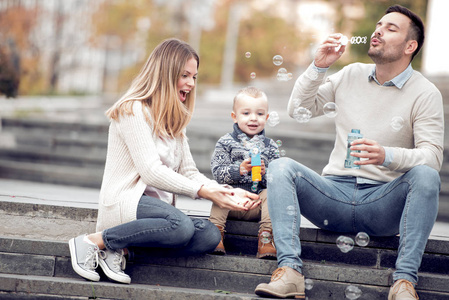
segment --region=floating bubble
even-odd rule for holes
[[[281,140],[277,140],[276,143],[278,146],[279,147],[283,146],[282,145],[282,141]]]
[[[254,72],[253,71],[250,75],[251,79],[255,79],[256,77],[256,73]]]
[[[275,155],[278,156],[280,155],[280,153],[279,149],[275,149],[274,152]]]
[[[279,124],[280,123],[280,119],[279,114],[275,111],[273,111],[269,113],[269,117],[267,121],[267,124],[272,127],[273,127]]]
[[[286,69],[284,68],[280,68],[278,71],[277,76],[277,80],[280,81],[287,81],[289,80],[289,76]]]
[[[345,290],[345,295],[347,299],[353,300],[357,299],[362,295],[362,291],[357,287],[352,285],[349,285]]]
[[[398,116],[396,116],[392,118],[390,125],[393,131],[398,132],[402,129],[404,125],[404,121],[402,117]]]
[[[270,243],[272,241],[272,237],[270,233],[266,231],[263,231],[260,235],[260,239],[261,243],[266,244]]]
[[[252,191],[255,192],[257,191],[258,183],[256,182],[254,182],[251,188]]]
[[[311,279],[305,279],[304,284],[305,282],[305,289],[307,290],[311,290],[313,288],[314,284],[313,280]]]
[[[280,156],[285,156],[286,155],[286,151],[282,149],[281,151],[280,149]]]
[[[360,232],[356,234],[355,240],[356,244],[362,247],[364,247],[368,245],[370,241],[370,238],[368,234],[364,232]]]
[[[340,44],[344,46],[347,45],[349,40],[347,36],[343,35],[344,36],[341,36],[340,40]]]
[[[300,99],[296,98],[292,100],[293,102],[294,107],[297,108],[301,105],[301,103]]]
[[[291,205],[290,205],[286,207],[287,214],[290,215],[295,215],[295,207]]]
[[[250,58],[251,56],[251,52],[246,52],[245,55],[246,58]]]
[[[273,64],[277,66],[280,66],[283,62],[283,57],[280,55],[275,55],[273,58]]]
[[[326,227],[328,225],[328,221],[326,218],[323,222],[323,223]]]
[[[323,109],[324,115],[328,117],[329,118],[333,118],[337,116],[338,112],[338,106],[333,102],[327,102],[323,107]]]
[[[353,44],[366,44],[368,40],[367,36],[353,36],[352,38],[351,36],[350,43]]]
[[[240,173],[244,176],[248,175],[248,171],[246,169],[242,167],[241,169],[240,167]]]
[[[311,118],[312,117],[312,113],[307,108],[301,107],[299,107],[295,109],[293,113],[293,116],[296,121],[300,123],[304,123],[308,122]]]
[[[346,253],[352,250],[354,246],[354,242],[353,239],[345,236],[339,236],[336,241],[336,243],[341,252]]]

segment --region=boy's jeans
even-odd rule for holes
[[[159,199],[143,195],[141,198],[137,210],[137,220],[122,224],[109,229],[104,230],[102,234],[105,245],[108,249],[114,250],[132,247],[150,247],[157,254],[183,256],[203,253],[213,251],[221,239],[221,235],[218,229],[209,220],[191,218],[173,206],[164,202]]]
[[[287,266],[301,272],[302,262],[300,258],[301,250],[299,235],[301,214],[317,226],[330,231],[354,233],[365,232],[372,236],[392,236],[400,233],[400,241],[396,263],[396,270],[393,276],[393,280],[404,279],[416,284],[418,279],[417,273],[427,241],[437,216],[440,185],[440,178],[437,171],[427,166],[416,166],[397,179],[383,184],[356,184],[356,177],[334,176],[321,176],[296,161],[286,158],[281,158],[270,163],[269,171],[273,179],[268,185],[268,205],[273,227],[273,235],[277,250],[278,267]]]

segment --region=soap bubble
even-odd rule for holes
[[[307,290],[311,290],[313,287],[314,283],[312,279],[305,279],[304,284],[305,282],[305,289]]]
[[[276,143],[278,146],[279,147],[283,146],[282,145],[282,141],[281,140],[277,140]]]
[[[252,191],[255,192],[257,191],[258,183],[259,182],[254,182],[251,188]]]
[[[277,76],[277,80],[280,81],[287,81],[289,80],[289,76],[286,69],[284,68],[280,68],[278,71]]]
[[[292,100],[293,102],[294,107],[297,108],[299,107],[301,103],[300,99],[296,98]]]
[[[240,173],[244,176],[245,176],[249,173],[248,172],[245,168],[241,167],[243,168],[240,168]]]
[[[275,155],[279,156],[280,155],[279,150],[280,149],[275,149],[274,152]]]
[[[281,151],[280,149],[280,156],[285,156],[286,155],[286,151],[282,149]]]
[[[340,40],[340,44],[344,46],[347,45],[349,40],[347,36],[343,35],[344,36],[341,36]]]
[[[326,218],[323,222],[323,223],[326,227],[328,225],[328,221]]]
[[[246,52],[245,55],[246,58],[250,58],[251,56],[251,52]]]
[[[347,299],[353,300],[357,299],[362,295],[362,291],[357,287],[352,285],[350,285],[346,288],[345,293],[345,295]]]
[[[402,129],[404,125],[404,121],[402,117],[398,116],[396,116],[392,118],[390,125],[393,131],[398,132]]]
[[[253,71],[250,75],[251,79],[255,79],[256,77],[256,73],[254,72]]]
[[[360,246],[364,247],[368,245],[370,241],[370,238],[368,234],[364,232],[360,232],[356,234],[355,240],[356,244]]]
[[[272,241],[272,237],[270,233],[266,231],[263,231],[260,236],[260,239],[261,243],[266,244],[270,243]]]
[[[267,121],[267,124],[272,127],[273,127],[279,124],[280,123],[280,119],[279,114],[275,111],[273,111],[269,113],[269,117]]]
[[[293,116],[296,121],[300,123],[305,123],[309,121],[312,116],[312,113],[307,108],[301,107],[299,107],[295,109],[293,113]]]
[[[280,55],[275,55],[273,58],[273,64],[277,66],[280,66],[283,62],[283,57]]]
[[[346,253],[352,250],[354,246],[354,242],[353,239],[345,236],[339,236],[336,241],[336,243],[341,252]]]
[[[323,107],[323,109],[324,115],[328,117],[329,118],[335,118],[338,113],[338,106],[333,102],[327,102]]]

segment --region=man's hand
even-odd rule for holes
[[[354,164],[359,165],[382,165],[385,160],[385,149],[375,141],[364,138],[362,139],[358,139],[352,142],[350,149],[353,150],[358,150],[363,151],[359,153],[355,152],[351,152],[352,156],[358,157],[365,160],[355,161]]]
[[[341,45],[339,41],[343,35],[339,33],[334,33],[336,34],[332,34],[319,46],[315,55],[314,62],[316,67],[325,68],[329,67],[339,59],[346,49],[346,45],[342,45],[336,52],[337,47]]]

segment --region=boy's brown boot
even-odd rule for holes
[[[256,257],[262,259],[276,259],[276,249],[273,241],[272,232],[267,230],[263,230],[259,233],[258,242],[258,251]]]
[[[419,299],[419,298],[416,292],[412,283],[404,279],[398,279],[390,289],[388,297],[388,300],[415,300]]]
[[[295,270],[291,268],[285,266],[277,269],[273,272],[270,283],[263,283],[258,285],[255,290],[255,294],[265,297],[271,297],[284,298],[293,297],[296,299],[305,299],[305,287],[304,276]]]
[[[226,253],[225,248],[223,243],[224,235],[225,230],[224,229],[222,226],[216,225],[219,230],[220,230],[221,234],[221,240],[215,249],[212,253],[212,254],[221,255],[225,255]]]

